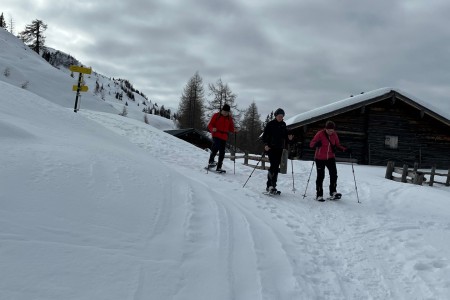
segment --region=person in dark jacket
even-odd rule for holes
[[[310,143],[310,147],[316,149],[314,158],[316,163],[317,176],[316,181],[316,200],[320,201],[324,201],[323,194],[323,183],[325,176],[325,167],[328,169],[330,178],[330,185],[329,187],[330,197],[334,198],[337,193],[337,173],[335,153],[338,149],[344,152],[350,152],[350,150],[341,145],[337,134],[335,130],[336,124],[331,121],[327,121],[324,129],[318,131]]]
[[[286,145],[287,140],[291,141],[294,136],[288,133],[287,129],[286,124],[283,120],[285,113],[283,109],[279,108],[274,113],[275,118],[267,123],[262,136],[262,140],[264,144],[264,149],[267,153],[269,158],[270,166],[267,177],[266,190],[271,193],[276,193],[277,180],[279,171],[279,166],[281,162],[282,152]]]
[[[208,129],[211,133],[213,138],[213,143],[209,160],[208,168],[212,168],[216,165],[214,159],[219,151],[219,156],[216,171],[220,172],[224,171],[222,169],[223,160],[225,155],[225,148],[228,137],[228,132],[237,132],[237,130],[235,129],[233,120],[230,114],[230,107],[228,104],[224,104],[220,112],[215,113],[211,118],[208,125]]]

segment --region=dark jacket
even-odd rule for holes
[[[285,148],[286,141],[288,140],[288,132],[285,121],[278,122],[276,119],[272,119],[266,126],[263,133],[262,138],[263,143],[271,148],[281,149]]]

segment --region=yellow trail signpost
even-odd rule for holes
[[[78,84],[77,85],[73,85],[72,90],[77,92],[75,101],[74,112],[77,112],[78,108],[78,100],[80,96],[80,92],[87,92],[88,90],[88,86],[82,85],[83,74],[91,74],[92,72],[92,68],[88,68],[81,66],[71,65],[68,69],[73,72],[78,72],[79,74]]]
[[[77,91],[79,89],[80,92],[87,92],[88,90],[88,86],[83,85],[79,87],[77,86],[79,85],[73,85],[72,89],[73,91]]]
[[[69,68],[70,71],[75,72],[87,74],[91,74],[92,72],[92,68],[88,68],[80,66],[71,65]]]

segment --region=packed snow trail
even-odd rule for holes
[[[224,252],[218,259],[226,259],[229,265],[217,267],[226,288],[215,297],[249,299],[241,295],[243,290],[255,291],[256,286],[261,288],[260,295],[251,293],[251,298],[288,299],[306,297],[332,299],[398,299],[407,296],[413,298],[418,296],[443,295],[449,290],[450,280],[431,281],[423,271],[431,271],[449,275],[448,257],[442,255],[442,250],[427,246],[422,232],[428,228],[427,221],[407,218],[397,214],[390,214],[391,208],[376,203],[384,197],[384,193],[375,194],[385,186],[395,186],[399,184],[378,178],[375,184],[358,177],[360,198],[365,200],[365,204],[357,204],[351,165],[339,165],[339,175],[346,174],[347,182],[339,181],[341,191],[344,199],[332,202],[321,203],[311,200],[314,193],[310,188],[307,199],[291,192],[292,182],[289,173],[278,185],[283,192],[280,198],[268,197],[260,194],[265,181],[266,171],[256,170],[247,187],[243,189],[239,187],[248,177],[252,169],[236,163],[236,174],[204,176],[201,163],[207,160],[207,154],[186,143],[183,147],[171,146],[172,138],[159,131],[137,129],[125,124],[121,126],[120,117],[92,112],[86,112],[85,115],[118,133],[129,138],[132,142],[149,151],[167,165],[188,177],[196,170],[199,184],[205,186],[198,193],[212,193],[204,205],[214,205],[214,211],[222,211],[223,215],[217,215],[208,221],[202,220],[198,224],[207,224],[217,219],[226,232],[217,234],[226,238],[221,242],[213,241],[213,245],[219,243]],[[294,162],[297,191],[303,191],[310,168],[309,163]],[[401,185],[397,192],[394,187],[388,195],[394,208],[401,192],[424,188],[411,185],[407,190]],[[195,209],[193,215],[207,215],[211,208],[205,208],[204,212]],[[449,231],[450,222],[446,221],[436,227]],[[248,233],[243,234],[242,226],[238,226],[240,231],[233,234],[236,226],[243,222]],[[407,262],[424,256],[426,262],[411,264]],[[430,189],[432,193],[449,193],[442,189],[436,190]],[[235,256],[237,244],[244,253]],[[242,260],[247,260],[248,268],[242,268]],[[238,289],[239,295],[226,293]],[[382,175],[382,168],[372,167]],[[192,199],[192,206],[201,205]],[[190,283],[189,287],[195,290],[195,283]],[[225,166],[232,167],[232,162],[226,162]],[[236,288],[237,284],[243,282],[243,286]],[[435,229],[438,222],[432,221]],[[355,166],[357,177],[359,166]],[[249,277],[248,270],[254,270]],[[163,140],[164,148],[159,144]],[[195,199],[204,199],[203,195]],[[255,203],[259,211],[255,212]],[[158,140],[158,147],[153,141]],[[245,270],[245,276],[240,275]]]

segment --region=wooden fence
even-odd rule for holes
[[[436,173],[436,165],[429,171],[422,171],[418,170],[418,164],[417,162],[411,170],[406,164],[401,167],[395,167],[395,163],[391,161],[388,161],[385,178],[396,181],[405,182],[421,185],[428,180],[424,175],[429,175],[428,185],[433,187],[433,184],[441,184],[446,186],[450,186],[450,168],[447,174],[441,173]],[[436,176],[442,177],[446,177],[445,182],[435,180]],[[394,176],[394,173],[402,175],[400,176]]]
[[[233,153],[229,154],[231,155],[226,155],[225,158],[228,158],[232,160],[237,159],[244,159],[244,165],[264,170],[268,170],[270,166],[266,166],[266,162],[270,164],[267,156],[259,156],[246,153],[242,155],[237,155]],[[282,156],[280,167],[280,173],[286,175],[287,171],[288,151],[284,149]],[[256,161],[252,164],[250,164],[249,161]]]

